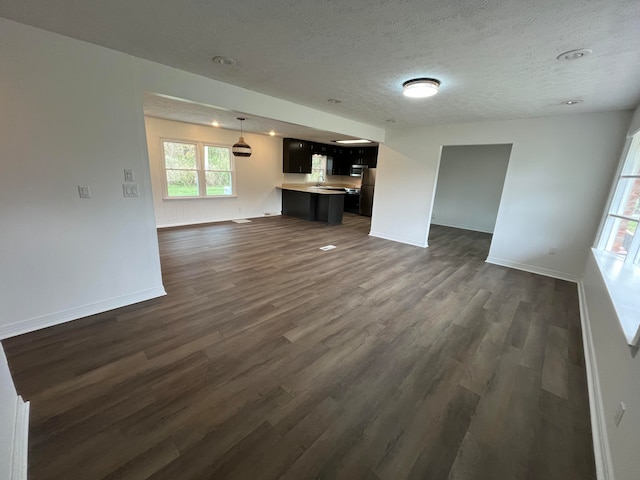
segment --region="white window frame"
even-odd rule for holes
[[[628,165],[636,160],[640,154],[640,131],[627,140],[620,164],[616,173],[615,180],[610,193],[605,214],[600,227],[595,248],[618,258],[626,264],[632,264],[640,267],[640,226],[637,227],[630,245],[624,260],[615,254],[609,251],[609,242],[611,238],[615,223],[617,219],[634,221],[640,223],[640,218],[632,216],[622,215],[618,213],[620,205],[628,196],[628,192],[623,191],[621,188],[622,183],[628,179],[634,180],[640,178],[640,174],[626,174]]]
[[[171,138],[160,138],[160,160],[162,173],[163,193],[163,200],[181,200],[204,199],[237,198],[237,193],[236,178],[237,174],[236,170],[235,157],[232,152],[231,146],[218,144],[210,142]],[[167,177],[167,170],[175,170],[166,168],[164,142],[188,144],[196,146],[196,171],[198,183],[198,195],[188,196],[169,196]],[[216,170],[205,170],[204,153],[206,147],[224,148],[229,151],[232,191],[232,195],[208,195],[206,192],[206,172]]]
[[[640,239],[640,227],[637,228],[630,246],[624,259],[619,255],[606,250],[607,244],[613,230],[613,219],[622,217],[616,213],[620,197],[615,196],[619,193],[620,180],[626,178],[635,178],[635,175],[624,175],[630,163],[640,152],[640,131],[627,138],[621,159],[602,220],[592,253],[602,276],[607,292],[615,310],[616,316],[628,345],[635,346],[640,345],[640,254],[637,250]]]
[[[327,156],[319,154],[312,154],[312,169],[310,174],[306,174],[306,183],[320,183],[320,178],[322,178],[322,182],[326,182],[327,172]],[[313,168],[313,157],[315,156],[323,157],[320,161],[320,168]]]

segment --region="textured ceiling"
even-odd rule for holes
[[[240,123],[236,118],[241,117],[246,118],[242,127],[244,131],[268,135],[272,129],[277,137],[286,137],[302,139],[323,143],[331,143],[335,140],[351,139],[355,138],[338,133],[325,131],[239,112],[219,109],[209,106],[147,93],[144,96],[144,113],[148,116],[184,122],[211,126],[213,121],[217,121],[220,128],[240,131]],[[374,141],[371,145],[377,145]]]
[[[640,101],[640,8],[637,0],[349,0],[245,0],[241,1],[167,0],[1,0],[1,16],[260,92],[368,123],[387,126],[386,119],[396,120],[396,127],[627,109],[634,108]],[[426,100],[408,100],[401,95],[402,81],[424,75],[442,80],[441,94]],[[555,60],[558,54],[574,48],[591,48],[594,54],[573,62]],[[209,60],[215,55],[226,55],[238,60],[235,66],[216,65]],[[584,103],[573,106],[559,105],[562,100],[581,99]],[[337,105],[326,103],[329,97],[343,100]]]

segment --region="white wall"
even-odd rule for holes
[[[136,94],[132,79],[132,58],[112,51],[0,19],[0,83],[0,144],[2,148],[0,184],[0,246],[1,252],[0,287],[0,338],[58,323],[163,294],[144,135],[141,96]],[[139,198],[123,198],[124,168],[134,169],[140,192]],[[90,186],[91,199],[79,199],[78,185]]]
[[[637,480],[640,470],[640,458],[637,453],[640,442],[640,351],[628,346],[602,275],[593,255],[589,253],[583,275],[579,285],[586,358],[590,383],[590,396],[596,444],[596,455],[602,458],[602,469],[609,480]],[[628,131],[628,136],[635,134],[640,128],[640,107],[637,107]],[[619,426],[614,424],[614,415],[620,402],[625,402],[626,411]],[[612,187],[612,179],[607,186]],[[606,209],[603,203],[601,211]],[[624,142],[620,140],[621,148]]]
[[[437,183],[432,215],[432,224],[448,226],[489,233],[493,233],[501,197],[512,145],[502,145],[445,146],[442,151],[437,178]]]
[[[3,349],[0,345],[0,480],[15,480],[27,478],[27,451],[28,417],[29,404],[23,401],[16,393]]]
[[[593,256],[589,254],[581,285],[581,299],[583,303],[583,323],[587,344],[585,348],[587,361],[591,360],[591,367],[600,390],[591,390],[592,416],[600,423],[601,431],[594,429],[594,433],[600,433],[605,456],[605,468],[610,472],[607,478],[619,480],[637,480],[640,472],[640,457],[637,450],[640,445],[640,354],[627,345],[601,274]],[[615,426],[614,415],[620,401],[625,402],[626,412],[619,426]]]
[[[258,134],[244,133],[245,140],[251,145],[253,152],[250,158],[235,157],[237,198],[187,199],[163,200],[163,175],[161,138],[207,142],[231,147],[238,140],[239,132],[229,130],[146,117],[145,120],[150,161],[153,194],[157,227],[169,226],[244,218],[260,217],[267,213],[273,214],[281,212],[281,193],[274,186],[282,182],[282,139]]]
[[[163,294],[142,105],[144,91],[193,100],[234,110],[380,141],[385,140],[382,129],[281,100],[0,18],[0,90],[0,143],[2,150],[0,161],[0,303],[0,338],[10,336],[81,317]],[[122,194],[124,168],[134,170],[140,193],[140,198],[124,198]],[[93,195],[92,199],[79,199],[77,185],[89,185]],[[270,204],[267,193],[264,202]]]
[[[371,234],[417,245],[426,245],[440,150],[443,145],[513,144],[489,259],[493,262],[560,278],[576,280],[581,274],[602,213],[602,208],[621,149],[622,142],[631,117],[630,111],[453,125],[388,132],[386,145],[381,147],[378,158],[378,172]],[[556,248],[556,255],[549,255],[549,248]]]

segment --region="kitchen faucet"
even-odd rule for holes
[[[317,181],[316,186],[318,187],[320,186],[322,182],[326,181],[325,180],[324,176],[321,174],[320,174]]]

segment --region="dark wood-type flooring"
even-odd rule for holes
[[[563,479],[595,479],[587,394],[576,285],[485,263],[491,235],[433,226],[428,250],[370,237],[367,218],[347,214],[343,226],[330,226],[284,217],[258,219],[246,224],[225,223],[159,232],[162,266],[168,296],[3,341],[17,389],[30,402],[29,479],[291,479],[397,480],[402,479]],[[325,253],[317,248],[330,243],[339,248]]]

